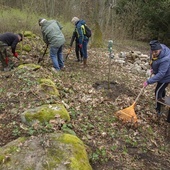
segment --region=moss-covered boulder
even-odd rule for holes
[[[30,31],[25,31],[24,33],[24,37],[31,38],[35,38],[37,36]]]
[[[46,104],[48,105],[43,105],[39,107],[32,109],[27,110],[21,114],[21,118],[22,122],[27,123],[25,124],[31,125],[35,123],[37,123],[37,121],[42,123],[49,122],[49,121],[54,119],[59,118],[65,121],[65,122],[69,122],[70,121],[70,117],[68,112],[65,108],[64,105],[60,104]]]
[[[30,52],[32,49],[30,45],[28,44],[24,45],[23,44],[22,50],[28,52]]]
[[[40,65],[32,64],[23,64],[19,66],[18,69],[22,69],[31,70],[36,70],[40,68],[41,66]]]
[[[89,163],[87,153],[85,147],[83,143],[80,139],[75,136],[67,134],[60,134],[55,133],[51,134],[47,134],[43,136],[42,135],[35,137],[31,137],[27,139],[21,140],[20,138],[8,144],[0,149],[0,170],[14,169],[19,170],[92,170],[92,169]]]
[[[40,79],[39,84],[40,82],[40,87],[41,91],[42,91],[51,95],[59,96],[59,93],[54,82],[52,80],[48,79]]]

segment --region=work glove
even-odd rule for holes
[[[148,84],[146,80],[143,84],[143,87],[146,87]]]
[[[79,44],[79,48],[82,48],[82,44]]]
[[[15,52],[14,54],[13,52],[13,56],[17,58],[18,58],[18,53]]]
[[[9,60],[8,56],[6,56],[5,61],[6,65],[8,65]]]

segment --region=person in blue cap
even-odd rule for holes
[[[162,44],[157,40],[151,40],[149,44],[151,49],[150,58],[150,63],[152,71],[152,72],[154,76],[150,77],[148,80],[143,83],[143,86],[146,87],[147,85],[157,83],[157,85],[155,89],[155,96],[157,100],[163,102],[164,102],[164,98],[166,94],[166,89],[168,85],[170,82],[170,50],[166,45]],[[159,117],[161,114],[161,104],[158,102],[156,104],[156,111]]]

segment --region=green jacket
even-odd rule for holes
[[[51,47],[59,47],[64,44],[65,40],[65,38],[61,30],[62,28],[60,24],[55,20],[50,20],[48,21],[44,21],[41,26],[41,29],[43,37],[44,42]]]

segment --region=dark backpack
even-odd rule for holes
[[[84,35],[88,37],[89,39],[91,37],[92,33],[90,28],[85,24],[84,26],[85,30],[85,31]]]

